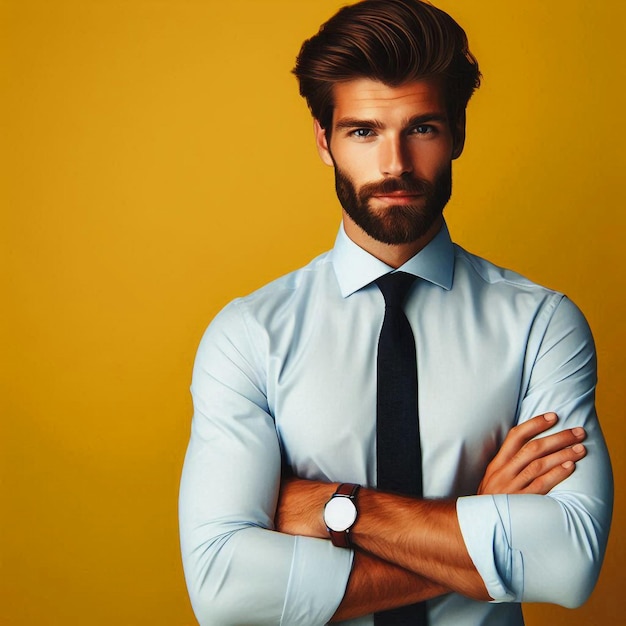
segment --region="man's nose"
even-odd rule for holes
[[[386,140],[381,148],[380,169],[381,173],[385,176],[391,176],[398,177],[406,173],[411,172],[413,168],[410,156],[405,142],[399,137],[394,137]]]

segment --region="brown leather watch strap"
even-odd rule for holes
[[[334,495],[338,495],[351,497],[353,499],[355,498],[357,493],[361,486],[357,484],[345,483],[341,483],[338,487]]]
[[[331,529],[328,529],[331,540],[334,546],[338,547],[347,548],[351,547],[351,543],[349,537],[349,530],[341,532],[335,531]]]

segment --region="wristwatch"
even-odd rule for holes
[[[347,548],[351,546],[349,533],[357,518],[358,512],[356,505],[356,496],[360,488],[357,484],[344,483],[339,486],[331,498],[326,504],[324,508],[323,518],[329,533],[332,542],[335,546]]]

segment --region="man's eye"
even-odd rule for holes
[[[417,126],[416,126],[412,129],[412,133],[415,134],[422,135],[431,134],[435,132],[435,128],[431,125],[427,124],[422,124]]]
[[[353,131],[352,130],[352,135],[358,138],[365,138],[373,136],[373,131],[370,129],[365,128],[361,128]]]

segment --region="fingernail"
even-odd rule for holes
[[[558,416],[554,413],[546,413],[545,415],[544,413],[544,418],[546,421],[551,422],[556,421],[557,417]]]
[[[573,429],[572,428],[572,432],[576,438],[582,439],[585,435],[585,432],[583,428],[578,427]]]
[[[573,451],[578,454],[582,453],[585,449],[583,445],[581,444],[575,444],[572,448]]]
[[[567,461],[563,463],[562,462],[562,467],[566,469],[569,469],[575,464],[571,461]]]

